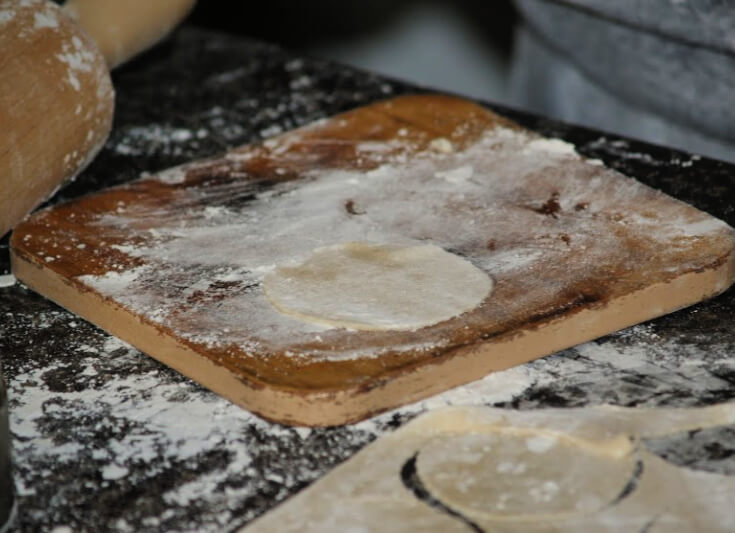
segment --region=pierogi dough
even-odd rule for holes
[[[420,478],[431,493],[449,507],[469,517],[490,520],[548,520],[561,519],[581,513],[598,512],[615,501],[635,474],[636,463],[632,447],[627,439],[614,439],[606,446],[592,447],[583,440],[572,438],[565,434],[533,429],[510,431],[499,428],[483,432],[449,435],[431,442],[417,454],[417,467]]]
[[[266,298],[280,312],[305,321],[331,327],[342,327],[360,330],[414,330],[441,322],[473,309],[482,303],[492,290],[493,282],[487,274],[464,259],[433,245],[406,246],[351,242],[315,249],[308,258],[299,264],[278,266],[265,277],[263,285]]]

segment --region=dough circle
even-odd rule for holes
[[[343,327],[360,330],[414,330],[438,323],[473,309],[487,297],[493,288],[493,282],[487,274],[462,258],[433,245],[405,246],[352,242],[315,249],[301,264],[278,266],[266,275],[263,284],[266,298],[278,311],[304,321],[332,327]]]
[[[608,454],[587,446],[584,441],[568,438],[561,434],[556,435],[528,430],[526,434],[509,434],[490,432],[450,435],[430,442],[419,450],[417,458],[417,471],[421,480],[432,496],[454,510],[468,516],[483,520],[548,520],[598,512],[619,497],[634,475],[635,454]]]

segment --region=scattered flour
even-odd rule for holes
[[[56,15],[53,11],[42,11],[34,14],[34,26],[36,29],[47,28],[58,28],[59,24]]]
[[[102,215],[94,224],[99,233],[126,227],[131,239],[115,246],[126,255],[143,261],[129,272],[120,272],[113,264],[108,275],[80,277],[85,284],[143,316],[172,329],[178,336],[207,347],[234,345],[246,353],[270,353],[284,350],[310,358],[345,359],[380,356],[386,344],[334,352],[330,341],[342,335],[341,331],[307,324],[277,312],[263,297],[261,285],[264,275],[278,264],[300,261],[316,248],[353,241],[406,245],[433,244],[458,254],[500,281],[535,270],[554,268],[566,261],[571,250],[584,250],[586,260],[573,268],[584,269],[601,262],[623,242],[610,225],[627,226],[655,241],[728,230],[727,226],[695,211],[687,220],[667,218],[665,211],[652,217],[634,216],[614,222],[595,214],[630,202],[630,197],[646,191],[644,185],[587,162],[575,153],[572,145],[553,139],[540,139],[501,126],[489,132],[461,152],[438,153],[427,150],[407,159],[400,151],[402,141],[411,146],[408,135],[387,143],[361,142],[354,149],[379,163],[370,171],[331,169],[309,171],[302,179],[261,186],[260,182],[243,179],[209,180],[206,187],[181,187],[169,207],[134,205]],[[579,170],[561,182],[550,177],[549,192],[534,204],[523,196],[539,192],[519,190],[517,180],[507,180],[507,176],[534,175],[548,166],[549,153],[572,160]],[[152,128],[130,128],[124,136],[129,140],[168,142],[199,137],[159,126]],[[447,333],[439,329],[430,335],[404,339],[392,346],[395,351],[430,351],[445,346]],[[288,149],[301,139],[296,134],[264,141],[264,148],[288,162]],[[188,171],[198,168],[195,162],[148,178],[170,185],[186,183]],[[250,157],[241,149],[217,163],[235,170],[232,175],[246,177]],[[558,194],[558,211],[575,213],[583,203],[585,216],[550,217],[538,211],[552,194]],[[509,303],[507,312],[528,307],[533,290]],[[153,228],[138,231],[150,216],[157,221]],[[293,351],[290,347],[301,344],[314,347]],[[182,292],[181,287],[195,287],[196,291]],[[666,209],[681,209],[673,201]],[[543,290],[564,290],[550,285]]]
[[[164,171],[157,174],[157,179],[164,183],[168,184],[173,185],[181,183],[185,180],[186,174],[185,168],[181,167],[174,167]]]
[[[436,172],[435,177],[448,181],[449,183],[458,184],[462,183],[468,180],[473,176],[474,170],[472,166],[468,165],[464,165],[454,169]]]
[[[443,137],[439,137],[441,138],[436,138],[429,142],[429,147],[430,149],[440,153],[448,154],[454,152],[454,147],[452,143],[447,139]]]
[[[539,454],[544,453],[548,451],[553,448],[556,444],[556,440],[553,436],[540,435],[536,435],[538,436],[531,437],[526,440],[527,449],[533,453]]]
[[[78,37],[74,36],[70,42],[64,42],[62,46],[62,54],[56,54],[56,58],[67,65],[67,80],[72,87],[78,92],[81,88],[81,83],[77,75],[81,73],[89,73],[94,70],[96,63],[96,57],[94,53],[91,49],[85,48],[84,44]],[[98,66],[100,69],[104,67]]]
[[[185,146],[197,147],[197,141],[204,139],[209,136],[209,131],[204,128],[191,129],[175,127],[168,125],[152,124],[143,126],[128,126],[117,130],[107,143],[111,149],[118,154],[122,155],[137,156],[156,153],[177,156],[183,154]],[[175,167],[161,173],[175,174],[179,167]]]
[[[637,152],[630,150],[628,141],[619,139],[611,140],[603,136],[585,145],[585,149],[600,150],[615,156],[630,160],[636,160],[651,166],[660,166],[664,163],[654,158],[650,155],[646,153]]]
[[[111,464],[104,466],[101,471],[102,478],[108,480],[116,480],[121,479],[128,475],[129,469],[125,467],[112,463]]]
[[[77,462],[82,450],[90,451],[89,446],[75,441],[75,434],[82,436],[90,431],[109,432],[109,440],[99,442],[91,452],[96,461],[101,462],[100,475],[104,480],[115,481],[132,476],[140,477],[140,471],[134,474],[131,465],[143,466],[152,475],[169,467],[171,461],[184,461],[195,458],[205,450],[220,448],[229,450],[231,457],[226,468],[165,492],[162,497],[174,505],[185,505],[192,500],[211,493],[220,481],[249,468],[251,456],[242,444],[240,434],[245,427],[254,425],[265,430],[270,425],[236,406],[188,382],[170,382],[162,379],[159,369],[135,375],[130,369],[136,360],[145,356],[120,340],[105,336],[107,340],[96,346],[70,344],[69,349],[82,357],[77,363],[88,368],[96,367],[104,370],[106,378],[103,386],[52,393],[46,389],[44,376],[66,366],[64,359],[20,373],[9,384],[9,393],[14,406],[11,410],[11,429],[16,438],[14,443],[16,459],[43,454],[58,464]],[[96,428],[80,428],[68,433],[69,441],[61,445],[44,435],[40,420],[80,419],[98,419]],[[114,430],[118,420],[125,420],[130,430],[122,432]],[[24,487],[23,474],[19,472],[18,487]],[[251,489],[244,486],[239,493],[249,494]],[[32,488],[22,491],[25,496],[33,494]],[[231,491],[234,498],[238,491]]]
[[[559,139],[551,138],[543,138],[530,141],[524,151],[527,153],[532,153],[540,151],[549,154],[564,156],[577,156],[574,145]]]
[[[273,464],[290,442],[311,458],[313,442],[324,438],[336,455],[345,458],[355,442],[363,444],[395,427],[396,420],[405,420],[425,411],[453,405],[489,405],[512,402],[525,396],[536,397],[539,403],[521,405],[526,408],[543,406],[544,397],[532,393],[555,386],[559,396],[571,401],[595,404],[610,402],[613,392],[620,394],[615,403],[629,404],[633,400],[646,405],[691,405],[707,391],[725,390],[732,385],[714,375],[711,369],[734,370],[733,347],[727,343],[701,348],[672,339],[663,342],[649,325],[639,325],[617,334],[606,341],[588,343],[558,355],[489,375],[485,378],[342,429],[287,428],[264,421],[182,378],[171,378],[169,371],[118,339],[99,332],[80,341],[67,338],[67,356],[47,360],[39,367],[32,357],[24,361],[22,371],[8,380],[16,473],[16,492],[20,498],[37,498],[36,487],[47,490],[55,476],[44,477],[36,465],[76,466],[85,452],[84,465],[94,464],[105,484],[143,489],[152,481],[174,472],[189,479],[150,497],[163,499],[166,509],[144,518],[146,524],[162,523],[182,508],[203,505],[201,531],[221,531],[221,517],[228,523],[249,519],[240,512],[247,501],[279,486],[278,501],[326,472],[324,457],[306,459],[290,450],[286,469],[276,464],[273,470],[260,471],[255,464]],[[44,377],[72,369],[84,369],[81,374],[68,379],[100,379],[99,385],[71,388],[61,392],[49,389]],[[39,314],[34,330],[39,334],[62,321],[80,323],[74,316],[61,310]],[[500,474],[524,474],[523,463],[499,463]],[[633,369],[645,388],[621,387],[621,378],[629,377]],[[198,468],[213,453],[228,457],[214,468]],[[554,491],[553,487],[539,485],[532,497],[544,502]],[[53,433],[54,429],[74,424],[75,430]],[[529,448],[545,448],[549,443],[532,442]],[[89,434],[105,436],[90,442]]]
[[[538,486],[532,487],[529,491],[529,495],[535,502],[549,502],[559,493],[560,489],[557,483],[552,481],[547,480]]]
[[[82,276],[78,279],[82,281],[90,281],[99,285],[103,285],[111,291],[116,291],[125,290],[130,284],[136,280],[145,269],[141,268],[142,269],[131,269],[120,272],[116,271],[110,271],[102,276]]]
[[[15,18],[16,14],[14,10],[8,9],[3,9],[1,10],[0,11],[0,26],[5,24],[11,21]]]

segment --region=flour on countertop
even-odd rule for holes
[[[633,151],[629,149],[630,141],[619,139],[612,140],[602,136],[595,140],[585,144],[585,149],[598,150],[611,155],[620,157],[624,160],[635,160],[655,167],[663,165],[663,162],[655,159],[649,154]],[[695,160],[694,155],[691,160]],[[684,166],[689,165],[686,162]]]
[[[304,461],[295,468],[284,469],[280,459],[282,449],[296,450],[312,438],[312,430],[305,428],[292,429],[269,423],[234,405],[152,360],[125,343],[85,324],[84,342],[77,342],[74,335],[66,339],[68,356],[42,365],[30,357],[24,360],[23,369],[8,382],[16,472],[16,493],[21,497],[39,497],[38,490],[54,470],[75,469],[86,472],[78,481],[83,485],[96,477],[101,489],[108,489],[110,484],[123,484],[150,492],[152,498],[162,498],[172,510],[145,518],[152,523],[163,523],[174,515],[177,508],[184,512],[193,506],[218,509],[217,525],[208,531],[218,531],[233,520],[238,506],[276,483],[283,485],[272,495],[282,498],[298,483],[322,475],[333,461],[314,463]],[[64,310],[41,313],[34,328],[42,338],[43,331],[77,319]],[[340,430],[340,442],[347,450],[363,444],[372,437],[361,430]],[[192,468],[199,469],[189,480],[159,492],[161,477]],[[75,419],[78,425],[61,440],[48,438],[48,429]],[[201,471],[201,465],[214,460],[218,466]],[[69,359],[73,359],[77,372],[68,373]],[[55,497],[64,499],[64,490]]]
[[[208,130],[204,128],[190,129],[157,124],[142,126],[129,126],[121,128],[115,131],[108,142],[108,146],[112,148],[116,153],[122,155],[139,156],[154,153],[163,155],[178,156],[183,155],[185,146],[196,150],[198,140],[204,139],[209,136]],[[174,168],[165,172],[175,172]]]
[[[638,325],[599,342],[594,342],[518,367],[489,375],[480,380],[345,428],[290,428],[268,423],[195,384],[115,338],[109,336],[63,310],[40,312],[34,326],[6,314],[3,324],[12,328],[7,333],[18,334],[17,328],[32,328],[41,344],[27,348],[36,352],[43,347],[44,332],[70,322],[86,331],[77,341],[74,333],[66,341],[66,356],[42,362],[28,356],[8,383],[16,470],[16,491],[21,498],[33,498],[56,491],[53,471],[73,468],[79,472],[79,483],[100,490],[136,490],[153,498],[163,498],[169,507],[160,514],[147,514],[144,506],[135,513],[151,524],[163,524],[194,506],[202,513],[198,531],[219,531],[233,520],[241,523],[255,516],[236,511],[251,498],[268,490],[273,500],[269,507],[317,478],[371,440],[420,413],[445,406],[478,405],[517,405],[525,409],[545,405],[549,397],[574,397],[573,405],[605,403],[682,406],[697,405],[704,391],[728,390],[728,381],[716,377],[712,370],[735,371],[731,345],[714,343],[700,348],[680,343],[675,339],[662,340],[651,325]],[[170,472],[189,472],[190,480],[157,493],[158,483]],[[657,446],[663,452],[688,449],[688,442],[660,441]],[[69,419],[78,423],[73,431],[54,432],[54,428],[67,426]],[[317,462],[306,457],[321,457]],[[56,496],[64,501],[63,491]]]

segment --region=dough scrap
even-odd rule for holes
[[[280,312],[305,321],[331,327],[343,327],[359,330],[414,330],[441,322],[473,309],[483,302],[493,289],[493,282],[487,274],[467,261],[434,245],[403,246],[354,242],[349,242],[316,249],[304,262],[294,265],[280,265],[265,276],[263,286],[266,299]]]

